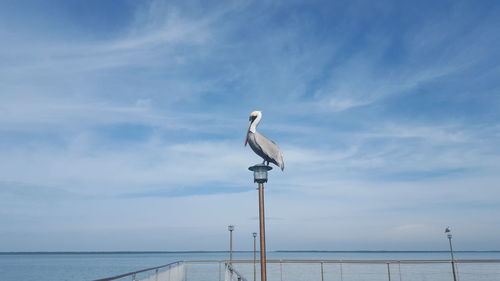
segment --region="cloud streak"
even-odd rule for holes
[[[3,205],[0,238],[10,246],[0,250],[132,250],[162,250],[153,247],[162,243],[169,250],[224,249],[225,226],[231,222],[247,233],[255,231],[256,196],[248,166],[261,160],[242,145],[249,111],[260,108],[265,114],[259,130],[279,143],[287,163],[285,173],[273,169],[267,191],[269,216],[278,219],[269,221],[271,248],[370,249],[414,249],[426,244],[431,249],[442,249],[441,226],[451,224],[466,241],[462,249],[489,249],[499,241],[492,235],[476,242],[473,228],[495,234],[498,230],[490,215],[500,212],[497,187],[499,161],[498,64],[497,46],[500,38],[496,32],[498,4],[475,5],[469,2],[432,4],[433,9],[420,13],[419,3],[312,2],[296,1],[287,3],[224,1],[210,5],[193,2],[150,1],[124,8],[131,15],[121,27],[101,25],[99,36],[79,26],[78,18],[59,10],[53,19],[44,18],[44,10],[36,11],[39,22],[59,21],[56,25],[31,23],[23,18],[6,17],[0,36],[6,47],[0,50],[0,192]],[[137,234],[137,242],[124,238],[105,244],[125,232]],[[210,239],[201,242],[196,233],[210,233]],[[119,14],[109,14],[109,21],[124,21]],[[149,240],[136,229],[143,229],[156,238]],[[360,224],[374,229],[368,238]],[[62,238],[69,242],[63,247],[56,243]],[[297,237],[276,238],[295,232]],[[322,235],[309,231],[317,228]],[[191,245],[189,249],[177,245]]]

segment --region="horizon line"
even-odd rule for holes
[[[172,253],[229,253],[229,250],[181,250],[179,251],[0,251],[0,254],[136,254],[147,253],[151,254]],[[412,253],[432,253],[430,252],[439,253],[443,252],[446,253],[450,250],[273,250],[265,252],[272,253],[272,252],[279,253],[343,253]],[[500,252],[500,250],[454,250],[454,252]],[[252,250],[242,250],[234,251],[233,249],[233,253],[252,253]]]

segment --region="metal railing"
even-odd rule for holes
[[[139,280],[144,280],[151,279],[151,276],[153,276],[155,281],[159,281],[159,276],[168,273],[168,280],[172,279],[171,273],[172,269],[178,268],[184,264],[184,261],[178,261],[160,266],[153,267],[131,272],[126,273],[106,278],[98,279],[93,281],[101,281],[124,280],[130,280],[134,281]],[[185,276],[184,279],[185,281]]]
[[[393,281],[397,280],[402,281],[426,280],[433,281],[453,280],[451,266],[451,260],[268,260],[268,281],[300,281],[304,280],[331,281],[357,281],[362,280]],[[496,281],[500,280],[500,260],[488,259],[490,260],[455,260],[455,268],[458,273],[458,281]],[[232,260],[234,267],[238,269],[240,273],[246,276],[252,276],[253,271],[252,260]]]
[[[451,260],[278,260],[267,260],[267,271],[268,281],[415,281],[419,280],[434,281],[453,281],[452,272],[450,265]],[[123,274],[112,277],[100,279],[93,281],[110,281],[114,280],[125,281],[135,280],[146,281],[200,281],[205,280],[222,281],[260,281],[253,278],[255,269],[259,277],[259,267],[254,268],[254,260],[232,260],[230,264],[227,260],[190,260],[188,261],[180,261],[160,266]],[[494,259],[487,260],[454,260],[455,268],[458,273],[458,281],[500,281],[500,260]]]
[[[247,279],[235,269],[234,268],[232,264],[232,263],[227,262],[226,264],[225,262],[225,281],[247,281]]]

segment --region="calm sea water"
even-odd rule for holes
[[[221,252],[191,252],[187,253],[32,253],[28,254],[22,253],[0,253],[0,280],[13,281],[87,281],[116,275],[155,266],[161,265],[180,260],[211,259],[227,259],[229,254]],[[445,252],[268,252],[269,259],[387,259],[403,260],[408,259],[449,259],[449,254]],[[455,256],[458,259],[500,259],[500,252],[457,252]],[[253,255],[251,252],[237,252],[232,256],[236,259],[251,259]]]

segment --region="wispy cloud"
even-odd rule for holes
[[[376,2],[286,2],[223,1],[207,5],[194,2],[150,1],[128,6],[126,23],[109,31],[104,25],[97,37],[82,31],[80,19],[57,9],[49,20],[41,10],[30,11],[38,16],[36,22],[7,16],[0,27],[0,37],[6,46],[0,50],[0,191],[3,204],[1,225],[12,226],[0,234],[12,247],[0,250],[41,250],[36,241],[42,240],[55,249],[59,238],[68,237],[68,250],[89,249],[95,240],[109,241],[123,231],[138,233],[133,228],[147,229],[158,238],[137,242],[134,247],[142,249],[165,243],[171,251],[189,239],[197,250],[224,246],[219,241],[227,223],[236,223],[241,231],[254,232],[255,195],[248,166],[261,160],[243,145],[248,113],[256,108],[265,112],[259,130],[277,142],[284,151],[286,171],[273,170],[266,192],[270,218],[269,227],[277,238],[291,232],[315,242],[301,244],[293,237],[271,240],[271,248],[320,247],[343,244],[347,248],[396,248],[420,244],[440,248],[435,236],[445,223],[464,229],[476,228],[495,233],[490,214],[499,212],[497,187],[499,162],[498,63],[498,5],[463,2],[427,5],[434,8],[421,13],[417,3]],[[473,241],[472,230],[462,230],[470,249],[491,247],[498,238],[486,237],[483,242]],[[121,249],[132,243],[125,239],[102,245],[105,249]],[[214,233],[209,241],[198,241],[196,233]],[[359,225],[368,225],[373,231],[368,238]],[[41,239],[33,239],[39,229],[44,229]],[[118,15],[109,14],[108,21],[117,21]],[[313,233],[310,229],[320,229],[322,234]],[[360,247],[356,241],[369,241]]]

